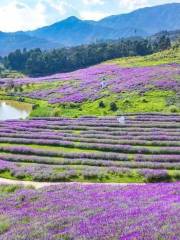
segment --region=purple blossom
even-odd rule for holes
[[[180,221],[180,182],[175,183],[135,185],[126,186],[94,184],[89,185],[75,184],[68,185],[64,184],[52,187],[44,188],[39,190],[21,189],[10,195],[0,195],[0,214],[10,221],[10,225],[4,232],[2,231],[0,237],[3,240],[7,239],[10,240],[21,238],[22,239],[40,240],[49,239],[87,239],[91,240],[100,239],[104,240],[109,239],[122,239],[126,240],[139,239],[147,239],[151,240],[160,239],[168,240],[173,239],[179,239],[180,233],[179,223]]]

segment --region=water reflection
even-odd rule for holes
[[[26,103],[16,102],[18,101],[4,100],[0,100],[0,120],[20,119],[24,119],[28,117],[32,109],[31,105]]]

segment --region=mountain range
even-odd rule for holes
[[[138,36],[144,37],[152,35],[164,30],[171,31],[180,29],[180,3],[173,3],[171,4],[167,4],[139,9],[130,13],[111,16],[98,21],[92,21],[77,19],[79,18],[73,16],[48,26],[37,29],[32,31],[8,33],[0,32],[0,55],[3,56],[8,54],[8,53],[17,49],[21,49],[25,48],[30,49],[34,48],[49,49],[57,48],[62,46],[66,47],[92,43],[98,41],[103,40],[124,38]]]

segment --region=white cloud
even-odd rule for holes
[[[99,4],[100,5],[104,4],[104,0],[83,0],[83,3],[87,5],[95,5]]]
[[[53,8],[58,11],[61,15],[65,15],[67,12],[67,7],[69,7],[69,4],[65,3],[67,2],[61,1],[61,2],[54,0],[44,0],[43,2],[52,8]]]
[[[75,10],[71,4],[66,2],[67,1],[51,0],[38,0],[33,4],[28,4],[27,1],[21,0],[13,0],[8,3],[4,4],[0,7],[0,30],[5,32],[9,31],[30,30],[37,28],[54,23],[55,22],[67,17],[69,12],[75,11]]]
[[[119,0],[119,5],[122,11],[124,12],[128,12],[139,8],[146,7],[150,5],[148,0]]]
[[[79,17],[83,19],[89,19],[98,20],[106,16],[129,12],[136,9],[148,6],[156,5],[171,2],[180,2],[180,0],[116,0],[54,0],[0,0],[0,31],[6,31],[29,30],[48,25],[73,15]]]
[[[106,15],[107,17],[107,14],[103,12],[97,11],[83,11],[80,13],[80,17],[83,19],[88,20],[94,19],[92,20],[99,20],[105,17]]]
[[[40,2],[39,1],[33,9],[31,8],[27,5],[23,3],[19,3],[19,1],[15,0],[13,1],[12,1],[8,4],[0,8],[0,27],[1,31],[16,31],[24,29],[32,29],[38,26],[42,26],[46,23],[45,12],[45,6]]]

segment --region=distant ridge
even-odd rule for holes
[[[42,39],[37,37],[31,36],[23,32],[8,33],[0,32],[0,56],[3,56],[17,49],[24,49],[22,48],[30,49],[34,48],[49,49],[50,49],[62,46],[61,45],[57,43],[51,42],[46,39]]]
[[[141,29],[141,30],[146,32],[148,36],[164,30],[168,30],[167,31],[180,29],[180,3],[172,3],[170,4],[166,4],[152,7],[148,7],[139,9],[127,14],[116,15],[108,17],[105,18],[99,21],[100,24],[104,26],[110,26],[113,28],[117,28],[117,26],[127,28]]]
[[[5,55],[12,51],[25,48],[30,49],[34,48],[49,49],[57,48],[63,46],[73,46],[95,42],[101,40],[124,38],[138,36],[144,37],[155,34],[161,31],[172,31],[180,29],[180,3],[173,3],[171,4],[167,4],[139,9],[130,13],[111,16],[105,18],[99,21],[94,21],[82,20],[74,16],[72,16],[66,19],[45,27],[40,28],[33,31],[9,33],[0,32],[0,55]]]

